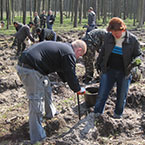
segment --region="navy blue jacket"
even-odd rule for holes
[[[50,41],[44,41],[37,44],[31,46],[31,47],[24,51],[23,52],[19,60],[19,62],[26,64],[27,64],[44,75],[47,75],[53,72],[57,72],[58,74],[64,82],[67,82],[70,87],[74,92],[78,92],[80,90],[80,86],[75,72],[76,60],[75,54],[73,50],[71,45],[66,43]]]

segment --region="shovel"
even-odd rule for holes
[[[78,111],[79,121],[81,119],[80,110],[80,105],[79,98],[79,94],[77,94],[78,107]]]

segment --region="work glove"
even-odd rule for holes
[[[82,95],[86,93],[86,89],[83,87],[81,87],[80,91],[77,92],[78,95]]]

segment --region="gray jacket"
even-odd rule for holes
[[[88,25],[91,26],[96,24],[96,15],[94,11],[91,11],[88,15]]]
[[[27,36],[33,43],[35,41],[30,32],[30,27],[28,25],[24,25],[24,27],[23,25],[15,35],[14,33],[14,35],[18,41],[23,42],[26,38]]]
[[[140,54],[141,56],[141,51],[139,42],[138,41],[135,36],[131,33],[127,31],[125,36],[125,40],[124,40],[122,45],[123,57],[123,61],[124,65],[125,75],[128,75],[129,71],[128,73],[128,68],[129,64],[131,64],[135,58],[137,58]],[[110,54],[111,54],[113,49],[115,45],[115,40],[112,34],[110,33],[108,33],[105,37],[104,44],[98,57],[97,62],[97,66],[98,64],[101,68],[101,70],[104,74],[108,69],[107,65],[109,58]]]

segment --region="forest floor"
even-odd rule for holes
[[[67,84],[62,83],[58,77],[55,73],[51,74],[50,73],[52,84],[54,103],[60,113],[55,117],[50,120],[44,119],[43,124],[47,134],[47,139],[42,143],[37,144],[50,145],[145,145],[145,70],[145,49],[142,57],[143,63],[141,67],[142,75],[142,79],[138,82],[131,83],[128,95],[127,102],[124,112],[124,116],[120,119],[114,119],[113,114],[115,103],[115,90],[113,89],[108,100],[106,105],[104,114],[96,119],[94,117],[94,113],[92,112],[93,108],[87,108],[84,100],[84,96],[80,96],[81,119],[79,122],[78,113],[78,107],[77,103],[76,94],[71,91]],[[29,137],[28,114],[28,100],[25,96],[26,94],[22,84],[17,75],[16,70],[17,60],[16,53],[16,49],[11,49],[10,47],[12,44],[13,38],[12,36],[0,35],[0,145],[29,145]],[[82,77],[84,74],[84,67],[82,59],[80,59],[77,64],[76,71],[77,69],[77,75],[80,81],[80,84],[86,87],[89,86],[93,86],[98,87],[99,83],[96,79],[86,86],[86,85],[82,83]],[[84,32],[82,31],[71,31],[63,34],[59,34],[65,42],[70,42],[81,37]],[[138,36],[141,41],[145,43],[145,30],[132,30],[133,33]],[[98,76],[96,74],[95,78]]]

